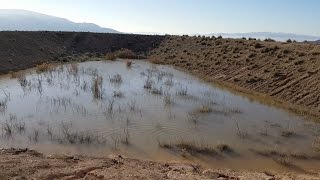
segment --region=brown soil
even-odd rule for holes
[[[0,179],[63,179],[67,180],[76,179],[126,179],[130,180],[137,179],[179,179],[183,180],[190,179],[235,179],[253,179],[251,180],[263,179],[320,179],[319,174],[308,175],[306,174],[275,174],[271,172],[250,172],[242,171],[220,170],[203,169],[202,167],[193,164],[169,163],[154,162],[123,158],[122,156],[104,158],[100,158],[80,156],[70,156],[56,155],[46,156],[35,151],[24,149],[2,149],[0,152],[0,170]]]
[[[159,47],[153,50],[150,54],[150,59],[156,63],[160,63],[173,65],[189,71],[207,79],[219,82],[232,88],[250,95],[256,94],[256,97],[260,97],[261,101],[271,101],[267,97],[272,96],[275,104],[280,104],[301,114],[310,114],[319,120],[320,110],[320,45],[315,45],[304,43],[287,43],[237,39],[225,39],[183,36],[183,37],[174,36],[166,38]]]

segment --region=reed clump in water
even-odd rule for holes
[[[99,76],[97,76],[93,78],[92,89],[92,93],[94,98],[97,99],[102,99],[103,95],[102,85],[103,81],[103,78]]]
[[[222,153],[233,152],[232,148],[227,145],[223,144],[216,146],[211,146],[207,144],[202,143],[198,143],[190,141],[179,140],[178,142],[173,143],[163,142],[159,140],[158,141],[158,146],[162,148],[180,152],[183,153],[187,153],[193,156],[200,155],[204,155],[216,157],[221,155],[218,153]]]

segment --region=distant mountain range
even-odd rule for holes
[[[299,41],[315,41],[320,39],[320,37],[315,36],[303,35],[288,33],[282,33],[264,32],[254,32],[250,33],[219,33],[207,34],[211,36],[213,35],[216,36],[222,35],[221,36],[228,38],[240,38],[244,37],[249,38],[249,37],[263,40],[267,38],[269,38],[273,39],[277,41],[286,41],[289,39]]]
[[[120,33],[113,29],[108,28],[104,28],[92,23],[76,23],[63,18],[56,17],[43,14],[30,11],[21,10],[0,9],[0,31],[16,31],[14,30],[21,31],[69,31],[88,32],[111,33]]]
[[[91,23],[76,23],[66,19],[52,16],[30,11],[24,10],[0,9],[0,31],[64,31],[88,32],[111,33],[121,33],[113,29],[101,27],[95,24]],[[240,38],[244,37],[249,38],[249,37],[263,40],[267,38],[273,39],[277,41],[285,41],[289,39],[299,41],[308,41],[314,43],[320,43],[320,37],[315,36],[303,35],[288,33],[257,32],[250,33],[218,33],[206,34],[206,36],[218,36],[220,35],[226,38]],[[138,34],[165,34],[163,33],[148,33],[144,32]]]

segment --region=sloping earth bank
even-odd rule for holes
[[[320,45],[315,45],[304,43],[292,43],[270,42],[252,40],[236,39],[228,39],[197,37],[178,36],[166,38],[159,47],[153,50],[150,54],[150,58],[156,63],[170,64],[192,72],[209,80],[219,82],[239,91],[248,92],[247,94],[256,94],[263,101],[268,101],[265,95],[275,98],[277,104],[281,104],[301,114],[311,114],[319,120],[320,114]]]
[[[46,156],[35,151],[25,149],[2,149],[0,152],[0,179],[44,179],[48,180],[53,179],[63,179],[67,180],[76,179],[126,179],[130,180],[139,179],[179,179],[183,180],[192,179],[197,179],[201,180],[208,179],[235,179],[253,179],[251,180],[263,179],[320,179],[319,175],[285,174],[274,174],[270,172],[252,172],[224,170],[216,170],[204,169],[198,166],[190,164],[170,163],[164,163],[122,158],[121,156],[105,158],[99,158],[79,156],[61,156],[54,155],[50,156]]]

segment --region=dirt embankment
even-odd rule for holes
[[[221,82],[226,85],[244,92],[255,93],[260,97],[262,101],[267,101],[264,95],[271,96],[281,104],[302,114],[306,113],[314,115],[314,117],[319,118],[320,112],[320,45],[315,45],[303,43],[285,43],[238,39],[228,39],[195,37],[179,37],[175,36],[166,38],[161,45],[150,53],[150,59],[157,63],[170,64],[187,70],[201,76],[217,82]]]
[[[68,32],[0,32],[0,73],[5,73],[9,71],[29,68],[41,63],[62,60],[66,56],[74,54],[78,54],[91,53],[90,56],[99,56],[104,55],[109,52],[113,52],[123,48],[128,49],[139,55],[146,56],[149,51],[157,47],[164,40],[164,36],[131,35],[129,34],[113,34]]]
[[[80,156],[72,156],[56,155],[46,156],[38,152],[25,149],[26,150],[10,149],[2,149],[0,152],[0,179],[57,179],[73,180],[74,179],[125,179],[131,180],[138,179],[179,179],[183,180],[190,179],[197,179],[201,180],[210,179],[217,179],[221,180],[226,179],[246,179],[246,180],[250,179],[254,180],[261,179],[320,179],[319,175],[293,174],[275,174],[271,172],[254,172],[223,170],[216,170],[204,169],[197,165],[176,163],[164,163],[138,160],[122,158],[122,156],[105,158],[99,158]]]

